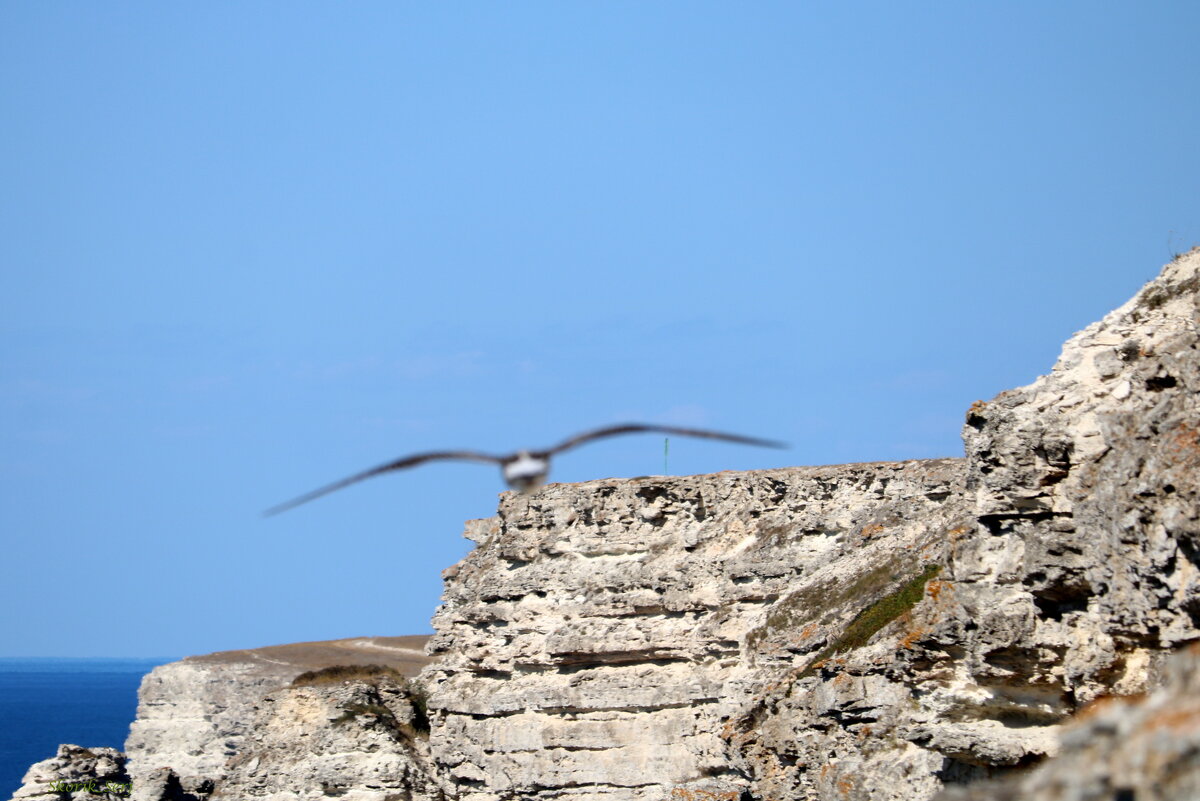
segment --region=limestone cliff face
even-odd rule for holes
[[[1170,264],[1131,301],[1070,339],[1052,373],[1027,387],[1007,392],[970,410],[964,435],[979,524],[971,541],[958,551],[956,566],[963,579],[1012,585],[1027,593],[1042,619],[1056,623],[1064,643],[1092,639],[1091,650],[1065,653],[1063,688],[1085,700],[1102,688],[1090,686],[1099,671],[1124,670],[1131,661],[1144,661],[1143,649],[1163,649],[1197,637],[1196,614],[1200,609],[1200,506],[1197,501],[1200,460],[1200,251]],[[1003,560],[988,559],[987,551],[1008,554]]]
[[[434,801],[440,797],[431,777],[423,719],[403,686],[385,678],[276,689],[261,699],[253,716],[247,740],[225,767],[224,778],[217,783],[211,798],[235,801],[246,798],[301,799],[336,797],[349,801],[378,801],[388,799],[410,801]]]
[[[497,518],[476,523],[467,532],[480,546],[447,576],[446,604],[436,615],[432,665],[433,755],[446,795],[460,799],[735,797],[782,799],[924,799],[948,785],[997,776],[1058,752],[1060,723],[1100,694],[1142,692],[1168,649],[1196,638],[1200,363],[1197,351],[1200,252],[1173,262],[1132,301],[1071,339],[1050,376],[971,408],[964,431],[967,459],[551,486],[533,496],[505,498]]]
[[[1200,785],[1200,762],[1195,759],[1200,710],[1193,701],[1200,661],[1186,645],[1200,640],[1200,250],[1174,261],[1130,302],[1070,339],[1051,374],[968,410],[964,431],[966,458],[550,485],[531,495],[504,495],[496,517],[467,525],[477,549],[445,573],[446,589],[421,681],[428,693],[429,732],[417,731],[416,698],[400,687],[358,682],[318,687],[283,687],[298,670],[276,654],[161,667],[147,678],[128,750],[136,800],[226,798],[501,801],[510,799],[896,801],[1009,798],[1031,801],[1190,797]],[[86,765],[50,761],[35,776],[84,775]]]
[[[787,671],[796,657],[833,637],[856,614],[858,600],[895,590],[930,563],[943,562],[950,533],[968,524],[961,461],[951,459],[555,485],[529,496],[506,494],[495,519],[478,521],[467,530],[479,546],[447,575],[446,603],[434,617],[433,666],[426,673],[432,725],[431,748],[448,796],[476,801],[500,798],[587,798],[664,799],[675,793],[704,792],[739,795],[750,783],[732,763],[723,734],[762,692],[765,683]]]
[[[264,725],[282,726],[288,710],[306,708],[304,703],[280,706],[276,701],[293,692],[303,696],[324,691],[287,687],[302,672],[334,665],[380,664],[413,676],[429,660],[424,656],[425,636],[361,638],[275,646],[192,657],[156,668],[144,678],[139,691],[138,712],[126,743],[129,775],[134,779],[136,801],[152,801],[162,796],[168,784],[185,794],[204,796],[239,771],[238,781],[255,784],[254,765],[245,754],[262,746]],[[292,732],[299,744],[311,735],[304,729],[320,717],[296,717]],[[350,726],[332,728],[324,748],[336,752],[336,739],[353,731]],[[352,771],[329,779],[330,787],[339,783],[344,792],[353,788]],[[321,785],[301,782],[288,789],[299,797],[310,797],[307,787]],[[347,752],[352,751],[357,738],[349,737],[342,744]],[[374,774],[369,766],[364,774],[364,788]],[[340,708],[330,716],[335,719],[347,710]],[[335,707],[336,697],[323,700]],[[283,760],[281,754],[273,754],[272,759]]]
[[[1130,302],[1069,340],[1051,374],[971,408],[964,431],[971,524],[950,536],[945,568],[910,615],[898,619],[865,645],[812,670],[782,677],[730,737],[731,758],[754,778],[754,793],[773,798],[926,799],[941,785],[972,781],[1036,762],[1058,750],[1058,724],[1098,695],[1142,692],[1168,649],[1197,637],[1198,439],[1200,251],[1172,263]]]
[[[237,754],[253,720],[255,707],[265,693],[288,682],[299,672],[268,663],[240,663],[203,664],[181,661],[158,667],[144,678],[140,689],[138,714],[126,743],[126,752],[130,759],[130,769],[141,779],[154,770],[168,767],[189,781],[195,776],[197,786],[210,779],[222,777],[227,759]]]
[[[1200,797],[1200,647],[1193,644],[1168,659],[1161,682],[1150,694],[1125,697],[1106,697],[1086,707],[1062,732],[1059,755],[1032,770],[1013,775],[1002,781],[987,781],[949,789],[937,801],[1189,801]]]

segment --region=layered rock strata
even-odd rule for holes
[[[1149,694],[1124,697],[1106,696],[1086,706],[1062,732],[1059,755],[1028,772],[1000,781],[989,781],[947,790],[937,801],[1187,801],[1200,798],[1200,648],[1194,644],[1168,660],[1162,683]]]
[[[191,657],[156,668],[144,678],[139,691],[138,712],[126,743],[130,774],[140,795],[163,782],[156,772],[167,768],[175,774],[184,793],[204,794],[226,777],[230,761],[245,754],[247,738],[256,733],[257,713],[266,694],[286,685],[303,672],[330,666],[377,664],[391,667],[412,677],[429,661],[423,652],[427,638],[423,636],[402,637],[368,637],[267,647]]]
[[[674,793],[740,794],[750,783],[732,764],[722,732],[753,703],[767,679],[787,671],[797,656],[833,639],[857,613],[862,599],[884,597],[945,558],[950,536],[970,524],[962,461],[947,459],[553,485],[533,495],[505,495],[496,518],[472,523],[467,533],[479,546],[447,575],[446,603],[435,616],[430,652],[437,660],[424,676],[431,695],[432,751],[450,797],[479,801],[506,798],[664,799]]]
[[[1099,695],[1143,692],[1169,649],[1198,637],[1197,568],[1200,389],[1200,251],[1173,262],[1131,301],[1069,340],[1051,374],[971,408],[964,430],[972,524],[951,536],[945,568],[907,619],[898,620],[862,648],[784,679],[741,721],[729,741],[734,761],[753,776],[756,796],[777,798],[924,799],[944,784],[963,783],[1037,762],[1058,749],[1057,724]]]
[[[505,497],[497,518],[472,524],[467,533],[480,547],[447,574],[446,605],[436,614],[431,666],[432,752],[446,795],[458,799],[724,797],[903,800],[930,798],[944,786],[975,781],[1038,762],[1059,749],[1059,724],[1100,694],[1142,692],[1169,649],[1197,638],[1198,339],[1199,252],[1173,262],[1133,300],[1068,341],[1051,375],[971,408],[964,431],[967,460],[839,467],[551,486],[534,495]]]
[[[296,800],[335,797],[348,801],[432,801],[441,797],[432,781],[428,756],[427,723],[406,686],[388,677],[369,677],[273,689],[259,701],[238,755],[229,760],[212,794],[213,799],[267,798]]]

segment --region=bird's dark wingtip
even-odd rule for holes
[[[274,506],[264,510],[260,513],[260,517],[264,519],[278,515],[304,503],[312,499],[305,497],[306,498],[297,499]]]
[[[738,441],[747,444],[757,446],[781,449],[787,449],[791,447],[789,443],[773,440],[750,437],[743,437],[739,436],[733,441]]]

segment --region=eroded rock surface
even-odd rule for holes
[[[1178,644],[1197,639],[1197,565],[1200,398],[1200,304],[1200,252],[1194,251],[1169,266],[1133,300],[1069,340],[1051,374],[969,410],[964,435],[973,524],[952,534],[944,570],[906,620],[899,620],[865,646],[781,680],[740,723],[730,742],[733,759],[754,777],[754,794],[765,798],[926,799],[944,783],[964,783],[1035,763],[1058,750],[1058,724],[1100,694],[1145,691],[1158,663]]]
[[[34,764],[24,776],[22,785],[12,798],[35,801],[112,801],[129,796],[130,780],[125,768],[126,760],[124,754],[112,748],[85,748],[75,745],[60,745],[55,756]]]
[[[145,677],[140,688],[138,713],[126,744],[127,754],[111,749],[62,745],[55,757],[32,765],[16,798],[124,798],[133,801],[197,801],[236,792],[239,796],[304,799],[338,793],[350,801],[423,800],[436,797],[424,794],[426,736],[415,728],[414,710],[402,676],[413,676],[429,661],[424,652],[427,636],[365,637],[214,653],[160,666]],[[333,666],[379,665],[395,671],[397,681],[347,681],[292,688],[290,684],[300,673]]]
[[[1200,650],[1193,644],[1167,661],[1163,683],[1148,695],[1102,698],[1087,706],[1062,733],[1060,755],[1026,774],[1000,782],[986,782],[947,790],[937,801],[1184,801],[1200,798]]]
[[[223,779],[216,784],[212,799],[272,798],[297,800],[336,797],[349,801],[433,801],[441,796],[429,778],[427,724],[404,686],[390,679],[371,679],[282,688],[267,694],[258,705],[238,755],[228,762]]]
[[[496,518],[473,523],[467,534],[480,545],[447,575],[446,603],[436,615],[431,654],[438,659],[424,675],[431,694],[432,750],[449,796],[475,801],[503,798],[582,798],[659,799],[706,793],[736,797],[751,784],[731,763],[723,733],[762,691],[765,681],[788,671],[797,656],[837,636],[859,610],[862,598],[881,598],[944,559],[951,532],[969,524],[962,461],[948,459],[552,485],[531,496],[506,494]]]
[[[147,786],[165,768],[175,773],[185,792],[199,793],[225,777],[228,761],[244,753],[243,741],[253,729],[257,707],[268,692],[286,685],[304,671],[337,665],[378,664],[393,667],[405,675],[414,675],[429,661],[423,652],[426,636],[403,637],[365,637],[323,642],[301,643],[219,653],[193,657],[158,667],[145,677],[139,690],[138,712],[126,743],[130,774],[138,787]]]

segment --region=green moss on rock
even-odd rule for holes
[[[838,654],[862,647],[882,628],[913,608],[924,596],[925,585],[941,571],[942,565],[928,564],[919,574],[908,581],[895,591],[884,596],[858,613],[840,636],[819,653],[800,675],[800,679],[813,674],[822,662]]]
[[[769,614],[763,624],[748,633],[747,644],[752,649],[757,648],[762,641],[775,634],[790,630],[798,630],[811,622],[822,626],[832,624],[836,619],[840,610],[857,599],[876,596],[903,575],[894,564],[885,564],[874,567],[848,582],[830,582],[818,584],[793,593],[780,601]]]

